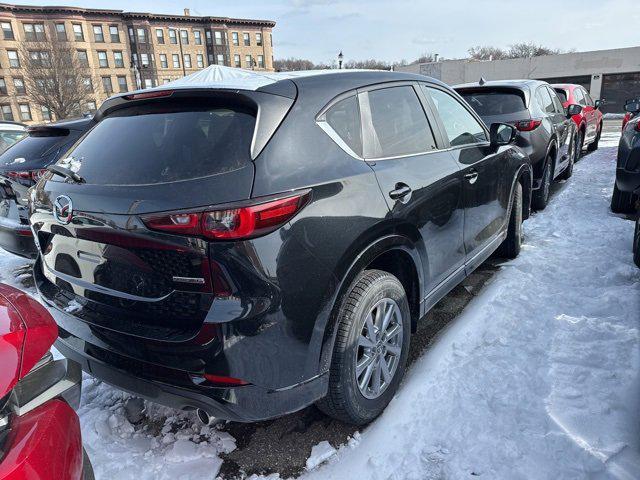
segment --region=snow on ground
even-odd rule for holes
[[[612,188],[618,135],[604,135],[600,150],[584,158],[576,167],[573,178],[559,188],[545,211],[535,215],[525,224],[526,243],[519,258],[505,264],[489,284],[411,368],[398,394],[382,417],[335,454],[329,444],[320,444],[308,463],[307,479],[457,479],[478,476],[489,479],[640,478],[640,273],[631,260],[632,222],[611,214],[608,207]],[[235,441],[227,433],[198,424],[194,415],[146,403],[138,405],[126,394],[85,375],[80,415],[84,440],[98,479],[212,479],[220,469],[220,453],[235,449]],[[0,279],[19,285],[14,270],[26,262],[0,252]],[[134,424],[137,411],[144,406],[147,420]],[[328,457],[327,464],[315,466]]]

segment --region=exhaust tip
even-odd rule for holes
[[[215,417],[211,416],[205,411],[201,409],[197,409],[196,413],[198,418],[201,423],[207,426],[214,424],[216,420]]]

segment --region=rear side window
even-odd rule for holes
[[[583,93],[581,89],[579,88],[575,88],[574,91],[574,98],[577,104],[581,105],[586,106],[586,101]]]
[[[430,95],[437,109],[447,134],[451,146],[454,147],[489,141],[483,127],[465,107],[456,99],[450,95],[438,89],[423,86],[428,95]]]
[[[435,149],[434,139],[424,111],[413,87],[407,86],[369,90],[368,95],[373,131],[373,145],[367,145],[368,152],[364,155],[368,158],[382,158],[416,154]]]
[[[554,90],[556,91],[556,93],[560,99],[562,103],[563,103],[567,102],[568,98],[567,92],[563,89],[558,88]]]
[[[350,149],[359,156],[362,156],[362,138],[360,114],[357,98],[355,95],[338,102],[329,109],[321,120],[325,121]]]
[[[104,118],[59,163],[68,166],[81,175],[87,183],[109,185],[131,185],[154,184],[193,179],[227,172],[242,168],[250,163],[250,149],[255,123],[255,114],[247,108],[213,104],[201,99],[150,105],[142,105],[126,108]]]
[[[483,117],[488,116],[512,114],[526,110],[525,103],[522,95],[516,92],[483,90],[474,92],[460,92],[461,95],[478,114]]]
[[[555,113],[555,109],[552,98],[546,88],[547,87],[539,87],[536,92],[536,99],[539,107],[542,111],[548,113],[553,114]]]

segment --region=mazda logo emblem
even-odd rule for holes
[[[60,195],[55,199],[53,207],[53,215],[56,220],[60,223],[65,225],[70,223],[73,215],[73,206],[72,201],[69,196],[64,195]]]

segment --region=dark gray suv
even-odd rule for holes
[[[532,206],[538,210],[544,209],[548,202],[551,183],[556,179],[567,179],[572,175],[573,167],[579,151],[575,123],[571,120],[572,115],[579,114],[582,108],[578,105],[569,105],[565,110],[558,95],[548,83],[535,80],[507,80],[472,83],[455,86],[455,90],[470,104],[488,125],[498,122],[513,124],[518,129],[517,144],[528,154],[534,172]]]

